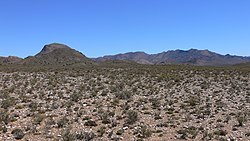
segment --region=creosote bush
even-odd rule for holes
[[[133,110],[129,110],[127,113],[127,117],[126,122],[128,124],[133,124],[137,122],[139,118],[138,115],[138,113],[137,112]]]
[[[25,135],[22,129],[15,129],[10,133],[12,133],[14,138],[18,140],[22,139]]]

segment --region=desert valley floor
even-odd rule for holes
[[[25,141],[61,141],[84,140],[104,141],[113,140],[136,141],[145,140],[160,141],[183,140],[213,140],[226,141],[241,140],[245,141],[250,139],[250,75],[248,70],[243,70],[228,68],[213,68],[181,66],[150,66],[130,67],[107,67],[68,69],[59,69],[37,70],[24,69],[16,70],[1,69],[0,74],[0,140],[9,141],[18,139]]]

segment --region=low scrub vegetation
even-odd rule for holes
[[[0,140],[69,140],[67,141],[76,140],[250,140],[250,73],[249,69],[238,69],[234,67],[208,67],[180,66],[178,65],[174,66],[134,65],[118,66],[110,64],[106,66],[59,68],[54,67],[48,68],[44,67],[38,68],[12,67],[0,66]]]

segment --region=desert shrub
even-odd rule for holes
[[[6,133],[8,130],[6,126],[2,126],[1,129],[3,133]]]
[[[82,95],[79,93],[75,93],[71,95],[70,98],[72,101],[77,102],[80,100]]]
[[[66,126],[67,125],[68,125],[69,120],[65,117],[62,118],[58,120],[60,121],[57,122],[57,126],[58,128],[62,128]]]
[[[205,140],[211,140],[213,138],[214,134],[212,133],[207,132],[209,131],[205,131],[204,130],[202,139]]]
[[[248,132],[244,135],[247,137],[250,137],[250,132]]]
[[[195,139],[198,133],[198,129],[196,127],[192,126],[189,127],[185,129],[182,129],[177,131],[178,137],[180,139],[185,139],[189,137],[193,139]]]
[[[23,131],[21,130],[23,129],[14,129],[11,133],[15,139],[19,140],[23,138],[25,135]]]
[[[124,129],[119,129],[116,133],[116,135],[122,135],[124,133]]]
[[[46,116],[42,114],[39,114],[35,115],[35,116],[33,120],[34,125],[35,124],[39,124],[44,120]]]
[[[72,141],[76,140],[76,138],[75,134],[70,133],[70,130],[69,129],[65,129],[67,130],[63,132],[62,137],[63,141]]]
[[[130,99],[132,96],[131,92],[127,91],[122,91],[124,92],[116,92],[115,94],[116,98],[124,100]]]
[[[191,96],[188,101],[188,104],[191,106],[197,106],[195,105],[199,104],[199,98],[194,96]]]
[[[9,108],[10,107],[15,105],[15,98],[11,97],[7,97],[9,98],[4,99],[1,104],[1,107],[5,109]]]
[[[197,136],[198,132],[197,128],[193,126],[191,126],[186,129],[189,134],[190,134],[192,139],[193,139]]]
[[[107,96],[108,92],[107,90],[103,90],[101,94],[101,96]]]
[[[127,112],[127,118],[125,122],[128,124],[134,124],[137,120],[138,122],[139,117],[138,119],[138,113],[136,111],[130,110]]]
[[[101,116],[102,122],[104,124],[109,124],[110,122],[110,117],[108,112],[103,112]]]
[[[101,126],[100,129],[97,130],[98,134],[98,137],[102,137],[104,135],[106,128],[107,127]]]
[[[220,129],[218,130],[217,130],[213,133],[216,135],[222,136],[226,136],[227,135],[227,131],[225,130]]]
[[[37,110],[38,106],[39,105],[35,102],[31,102],[28,107],[29,107],[31,112],[35,112]]]
[[[92,120],[89,120],[85,122],[84,125],[87,126],[97,126],[97,123],[96,122]]]
[[[162,119],[162,116],[161,118],[160,113],[155,113],[154,115],[154,119],[157,120]]]
[[[118,98],[114,98],[112,102],[111,101],[111,105],[112,107],[116,107],[119,103],[120,102]]]
[[[238,116],[237,117],[238,126],[243,126],[243,124],[246,120],[245,115],[241,114]]]
[[[84,116],[82,120],[89,120],[93,118],[89,116],[85,116],[85,118]]]
[[[188,136],[188,134],[186,130],[178,130],[177,133],[178,134],[177,137],[179,139],[186,139]]]
[[[8,124],[10,122],[10,118],[8,112],[5,110],[1,110],[0,113],[0,122],[3,123]]]
[[[75,133],[75,137],[78,141],[79,140],[89,141],[94,139],[96,135],[92,132],[81,132],[76,134]]]
[[[138,137],[141,138],[147,138],[151,136],[152,135],[152,131],[145,125],[142,125],[139,129],[139,133]]]
[[[153,109],[155,109],[161,106],[161,102],[160,99],[156,98],[152,98],[151,100],[150,98],[150,101],[152,104]]]

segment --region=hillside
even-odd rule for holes
[[[37,54],[34,56],[30,56],[24,59],[21,63],[21,64],[28,65],[70,65],[78,63],[85,64],[90,64],[93,62],[80,52],[73,49],[66,45],[56,43],[52,43],[54,44],[45,45],[43,49]]]

